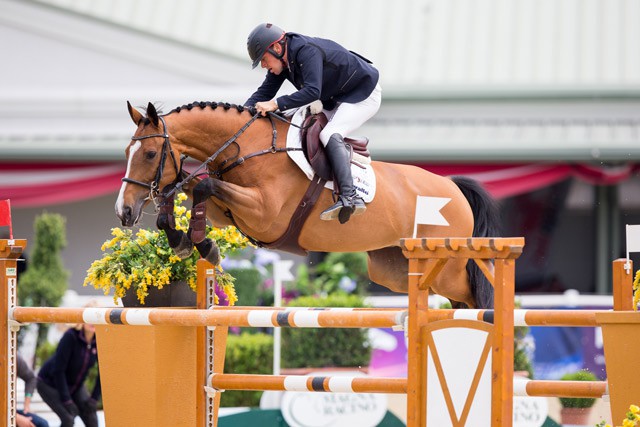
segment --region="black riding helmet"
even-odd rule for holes
[[[276,58],[280,59],[284,56],[284,52],[279,55],[272,49],[270,49],[271,45],[277,42],[284,44],[284,38],[285,32],[280,28],[270,23],[263,23],[254,28],[254,30],[249,34],[247,42],[247,47],[249,55],[252,61],[252,68],[256,68],[267,51],[274,55]]]

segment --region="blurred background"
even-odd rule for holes
[[[150,101],[169,109],[194,101],[244,102],[265,77],[261,70],[252,70],[246,51],[246,36],[259,23],[268,21],[295,32],[330,38],[371,59],[381,72],[382,109],[359,132],[371,139],[370,149],[375,160],[415,164],[439,174],[465,174],[483,182],[501,204],[505,236],[526,236],[527,248],[517,264],[517,293],[561,293],[568,289],[600,294],[610,292],[610,262],[625,253],[624,224],[640,224],[640,26],[640,2],[633,0],[421,0],[394,2],[375,0],[276,1],[134,0],[0,0],[0,199],[11,198],[15,237],[32,239],[34,218],[43,212],[61,213],[67,220],[68,245],[63,254],[66,266],[71,272],[70,287],[81,293],[96,293],[94,289],[81,287],[87,267],[101,255],[100,246],[118,223],[113,208],[125,169],[124,149],[135,129],[126,111],[126,101],[142,107]],[[143,224],[152,225],[155,217],[147,215]]]

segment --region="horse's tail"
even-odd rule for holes
[[[460,189],[469,203],[473,212],[474,220],[473,237],[499,237],[500,231],[498,224],[499,222],[499,212],[497,203],[486,190],[482,187],[480,183],[470,178],[462,176],[454,176],[451,179]],[[487,308],[493,308],[493,296],[494,292],[493,287],[478,266],[473,260],[469,260],[467,264],[467,271],[477,307],[482,309]]]

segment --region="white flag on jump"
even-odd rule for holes
[[[417,225],[421,224],[448,226],[449,224],[440,211],[452,198],[433,197],[417,196],[414,224],[413,236],[415,239],[417,232]]]
[[[626,224],[626,239],[627,251],[626,256],[627,262],[625,266],[628,272],[630,269],[630,258],[629,254],[632,252],[640,252],[640,225],[630,225]]]
[[[274,281],[292,281],[296,278],[291,274],[291,269],[294,263],[292,260],[278,260],[273,263],[274,271]]]

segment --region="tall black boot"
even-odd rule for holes
[[[339,188],[340,194],[336,203],[332,206],[321,213],[320,218],[323,220],[332,220],[338,218],[341,224],[348,221],[351,215],[358,215],[363,213],[366,209],[365,203],[361,197],[357,196],[353,183],[349,154],[348,150],[341,135],[336,133],[331,136],[326,146],[326,152]]]

